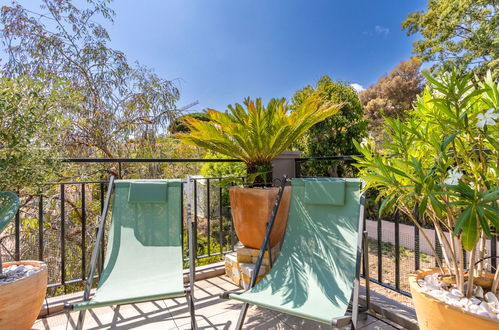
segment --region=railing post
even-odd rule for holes
[[[82,218],[81,225],[81,253],[82,265],[81,270],[82,272],[81,277],[84,281],[86,274],[86,202],[85,185],[84,182],[81,186],[81,197],[82,201],[81,208],[81,214]]]
[[[192,180],[193,188],[193,211],[194,215],[193,217],[195,226],[195,231],[193,232],[194,244],[195,249],[197,254],[198,245],[197,242],[197,225],[198,221],[197,212],[197,181],[194,177],[194,179],[190,179]]]
[[[18,261],[20,260],[20,210],[18,210],[15,216],[15,260]]]
[[[206,232],[207,236],[207,255],[210,256],[211,254],[211,227],[211,223],[210,196],[210,179],[206,179],[206,185],[207,183],[206,192],[206,210],[207,228]]]
[[[491,257],[492,255],[491,262],[491,267],[493,267],[493,269],[491,269],[492,272],[496,270],[497,264],[497,258],[496,260],[497,254],[497,236],[496,238],[497,232],[497,228],[495,228],[495,232],[492,236],[491,243]]]
[[[43,229],[43,196],[41,192],[39,196],[38,219],[38,244],[39,242],[38,251],[38,257],[40,261],[43,261],[44,257],[44,250]]]
[[[122,179],[122,163],[120,162],[118,162],[118,179]]]
[[[414,263],[415,271],[416,271],[420,269],[420,241],[419,228],[416,226],[414,226],[414,234],[415,240],[414,238],[415,257],[415,265]]]
[[[296,178],[300,178],[301,176],[301,166],[302,162],[300,160],[296,159],[295,160],[295,176]]]
[[[223,210],[222,199],[223,195],[222,191],[222,187],[220,185],[219,190],[219,223],[220,227],[219,232],[220,248],[220,251],[223,255],[224,250],[223,239],[224,230],[223,229]],[[221,179],[219,179],[219,184],[221,181]]]
[[[399,219],[399,214],[400,213],[396,212],[395,217],[395,224],[394,222],[395,228],[395,286],[397,290],[400,290],[400,240]]]
[[[442,261],[442,253],[441,246],[440,242],[438,238],[437,231],[435,230],[434,238],[435,242],[435,250],[437,254],[435,257],[435,267],[439,267],[438,259]]]
[[[382,220],[378,212],[376,212],[377,226],[377,250],[378,272],[377,276],[379,282],[382,282],[382,264],[383,266],[382,259]]]
[[[466,270],[467,266],[467,262],[468,260],[467,255],[467,251],[463,248],[462,247],[463,257],[463,265]],[[445,235],[445,232],[442,234]]]
[[[195,203],[195,191],[196,181],[189,178],[187,184],[187,219],[188,231],[189,253],[189,274],[190,294],[193,301],[195,300],[194,292],[195,272],[197,253],[197,234],[197,222],[196,218],[192,216],[192,210],[193,198]],[[194,183],[194,189],[192,188]]]
[[[101,244],[99,260],[98,265],[99,263],[98,271],[99,269],[99,274],[102,274],[103,268],[104,252],[104,248],[106,240],[105,239],[105,235],[103,235]],[[100,197],[101,199],[101,214],[103,213],[105,206],[105,202],[104,198],[105,194],[105,187],[104,183],[101,183]],[[114,178],[113,181],[114,183]],[[108,189],[109,191],[109,186]]]
[[[368,246],[368,236],[367,225],[366,212],[364,212],[363,219],[363,251],[362,256],[363,254],[362,263],[362,274],[366,280],[367,281],[369,281],[369,277],[368,270],[369,266],[368,261],[368,255],[369,251]],[[365,202],[365,192],[364,194],[364,204]]]
[[[60,211],[61,229],[60,233],[61,245],[61,284],[64,285],[64,290],[66,290],[65,283],[65,275],[66,277],[65,270],[65,185],[61,183],[60,188]]]

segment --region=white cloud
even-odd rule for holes
[[[379,25],[376,25],[374,29],[376,34],[381,35],[383,35],[385,38],[389,33],[390,31],[388,27],[384,27]]]
[[[362,85],[355,83],[354,83],[350,85],[357,93],[359,93],[365,90],[365,89]]]

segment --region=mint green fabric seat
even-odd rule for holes
[[[354,284],[358,282],[360,259],[360,245],[362,238],[363,200],[361,196],[361,181],[357,179],[305,178],[292,180],[291,202],[286,231],[280,254],[270,272],[252,288],[242,293],[229,293],[228,298],[332,325],[337,324],[335,320],[344,318],[351,299],[354,294]],[[240,321],[238,327],[243,325]]]
[[[127,304],[176,297],[186,296],[186,290],[183,283],[182,222],[182,182],[178,180],[121,180],[114,183],[115,192],[112,207],[112,217],[109,229],[109,234],[103,271],[99,278],[97,289],[92,299],[73,304],[70,309],[83,311],[92,308],[113,305]]]
[[[0,194],[0,233],[3,231],[14,217],[19,209],[20,204],[18,196],[10,192],[5,192],[1,191]]]

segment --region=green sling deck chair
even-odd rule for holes
[[[0,235],[14,217],[19,210],[20,204],[19,197],[13,193],[1,191],[0,194]],[[1,273],[2,255],[1,250],[0,253],[0,271]],[[2,237],[0,237],[0,242],[1,244]]]
[[[111,178],[91,262],[90,272],[86,285],[83,301],[67,306],[68,310],[80,311],[77,328],[82,329],[86,310],[104,306],[127,304],[185,296],[191,313],[191,326],[195,328],[194,306],[189,288],[184,288],[183,277],[182,231],[182,180],[116,180]],[[106,216],[113,187],[115,189],[106,255],[96,292],[90,301],[90,293],[100,246],[104,233]]]
[[[285,235],[280,254],[270,271],[260,282],[255,285],[256,277],[252,278],[249,290],[242,293],[224,292],[221,297],[244,302],[236,328],[241,330],[249,303],[281,312],[328,324],[335,327],[340,327],[350,324],[356,329],[359,310],[358,301],[361,251],[363,238],[364,197],[361,193],[361,181],[357,179],[311,178],[291,179],[292,189],[290,207]],[[255,269],[260,268],[261,260],[268,245],[268,239],[282,194],[284,184],[282,184],[267,227],[267,233]],[[352,315],[346,314],[352,297]]]

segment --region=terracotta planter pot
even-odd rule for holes
[[[422,279],[427,275],[437,272],[437,268],[432,270],[425,270],[409,276],[409,282],[412,294],[412,298],[416,311],[419,328],[422,330],[431,330],[470,329],[475,329],[486,330],[499,329],[499,321],[468,312],[456,307],[448,305],[436,299],[424,292],[416,280]]]
[[[266,225],[272,210],[278,190],[278,188],[260,189],[262,188],[253,188],[231,187],[229,192],[232,216],[235,229],[238,238],[244,246],[257,249],[260,249],[262,243],[266,232]],[[282,239],[285,231],[289,209],[291,191],[291,187],[287,186],[284,191],[277,216],[272,231],[270,239],[270,243],[272,247],[279,243]]]
[[[31,329],[41,309],[46,293],[48,273],[46,264],[38,261],[20,261],[18,262],[11,262],[3,263],[4,268],[14,264],[17,265],[31,265],[37,267],[41,267],[41,270],[34,274],[16,281],[4,284],[0,284],[0,329],[5,330],[20,330]]]

